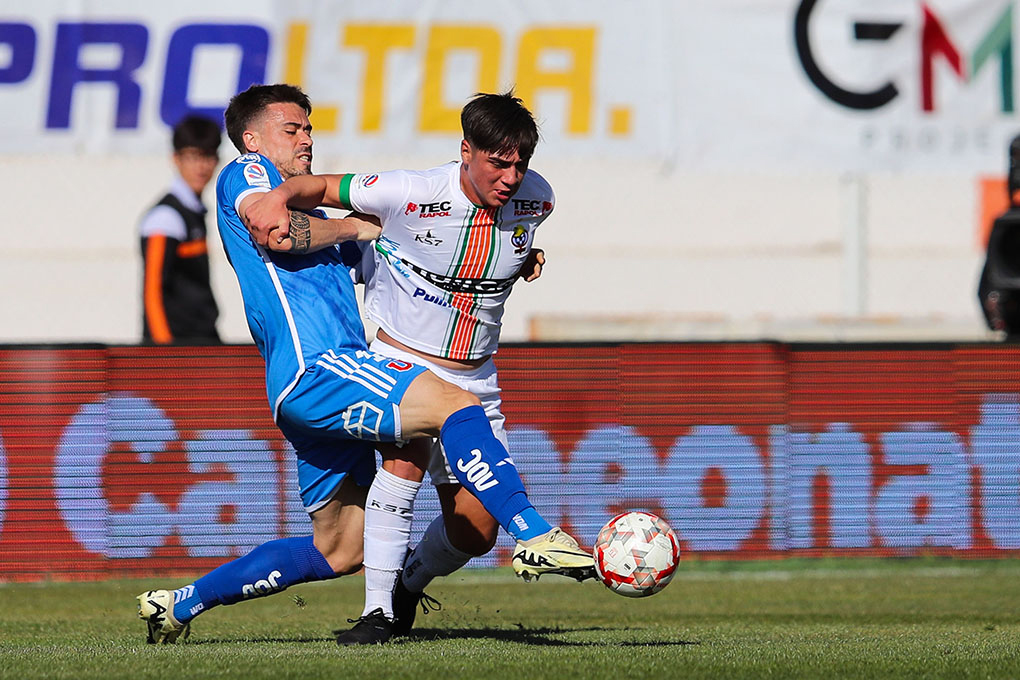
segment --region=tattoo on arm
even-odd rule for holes
[[[311,233],[310,224],[308,216],[303,213],[296,211],[290,211],[290,231],[289,238],[292,245],[291,252],[298,253],[304,253],[308,251],[311,243]]]

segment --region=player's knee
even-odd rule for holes
[[[450,415],[470,406],[480,406],[481,402],[477,396],[467,391],[448,383],[442,383],[431,397],[432,414],[430,419],[437,428],[443,425]]]
[[[479,557],[485,555],[492,550],[495,544],[497,535],[494,531],[491,536],[485,533],[476,531],[462,533],[454,537],[450,537],[451,544],[459,550],[474,557]]]
[[[481,400],[474,394],[458,387],[452,385],[448,385],[445,391],[443,402],[449,411],[448,415],[467,407],[474,406],[481,406]]]
[[[498,534],[499,527],[495,520],[475,518],[471,519],[459,517],[447,519],[447,537],[453,547],[467,554],[477,557],[487,554],[494,547]]]
[[[477,541],[472,547],[475,549],[469,553],[477,556],[481,556],[486,554],[492,550],[496,542],[498,534],[498,526],[494,523],[488,531],[480,531],[478,537]]]

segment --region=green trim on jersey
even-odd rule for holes
[[[461,239],[460,241],[446,273],[447,276],[453,276],[461,265],[466,257],[466,251],[470,238],[470,229],[476,216],[478,215],[479,209],[472,205],[470,209],[466,214],[461,226]]]
[[[493,217],[492,224],[488,227],[490,231],[490,242],[489,255],[482,273],[482,278],[487,278],[491,276],[501,248],[500,227],[502,223],[502,210],[496,210],[492,212]],[[472,295],[471,315],[476,318],[467,345],[469,353],[473,350],[481,323],[477,316],[477,312],[480,307],[479,299],[480,295]]]
[[[498,258],[501,248],[500,227],[503,221],[502,216],[502,210],[497,210],[494,214],[494,218],[491,227],[490,237],[491,241],[488,259],[483,269],[482,278],[488,278],[491,276],[494,265]]]
[[[355,209],[351,206],[350,192],[350,186],[354,176],[353,174],[344,174],[341,178],[339,186],[338,198],[342,207],[351,210]]]
[[[494,267],[501,244],[499,226],[502,222],[502,211],[482,208],[473,205],[462,224],[462,237],[458,247],[459,253],[450,264],[446,275],[455,276],[463,269],[472,235],[472,229],[485,228],[489,229],[489,244],[488,251],[480,278],[488,277]],[[462,300],[466,298],[469,303],[467,311],[463,311],[453,303],[455,294],[450,294],[447,300],[458,313],[452,315],[445,332],[444,355],[448,357],[453,354],[457,333],[461,323],[472,323],[467,342],[456,343],[463,346],[458,350],[470,355],[475,344],[481,322],[477,317],[480,294],[460,294]],[[474,224],[480,216],[491,218],[491,224],[479,225]],[[462,317],[466,315],[473,317],[471,321],[467,321]]]
[[[472,205],[465,214],[460,230],[460,242],[454,250],[454,256],[451,260],[446,273],[447,276],[453,276],[460,263],[466,255],[466,250],[470,235],[470,228],[473,221],[478,212],[478,208]],[[454,304],[455,294],[451,292],[446,296],[446,300],[455,311],[450,315],[444,335],[446,339],[443,344],[443,356],[449,356],[452,345],[455,329],[462,313]]]

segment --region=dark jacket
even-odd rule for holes
[[[978,297],[989,329],[1005,331],[1010,336],[1020,339],[1020,206],[1014,206],[995,220],[990,234],[985,262],[978,288]]]
[[[218,309],[211,289],[208,251],[206,237],[205,212],[197,212],[188,208],[173,193],[168,193],[155,206],[166,206],[181,214],[186,228],[186,240],[182,241],[162,235],[141,236],[141,245],[144,263],[143,304],[143,340],[148,343],[165,344],[177,342],[196,343],[220,343],[215,325],[218,315]]]

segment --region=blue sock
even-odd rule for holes
[[[442,426],[441,437],[451,468],[459,481],[474,495],[505,530],[517,540],[527,540],[547,532],[552,528],[541,516],[527,498],[523,483],[504,446],[493,434],[484,409],[479,406],[470,406],[453,413]]]
[[[311,535],[273,540],[260,545],[244,556],[222,565],[189,585],[174,591],[174,616],[181,624],[189,621],[200,613],[220,604],[231,604],[247,599],[273,594],[295,584],[329,579],[337,577],[323,555],[315,548]]]

